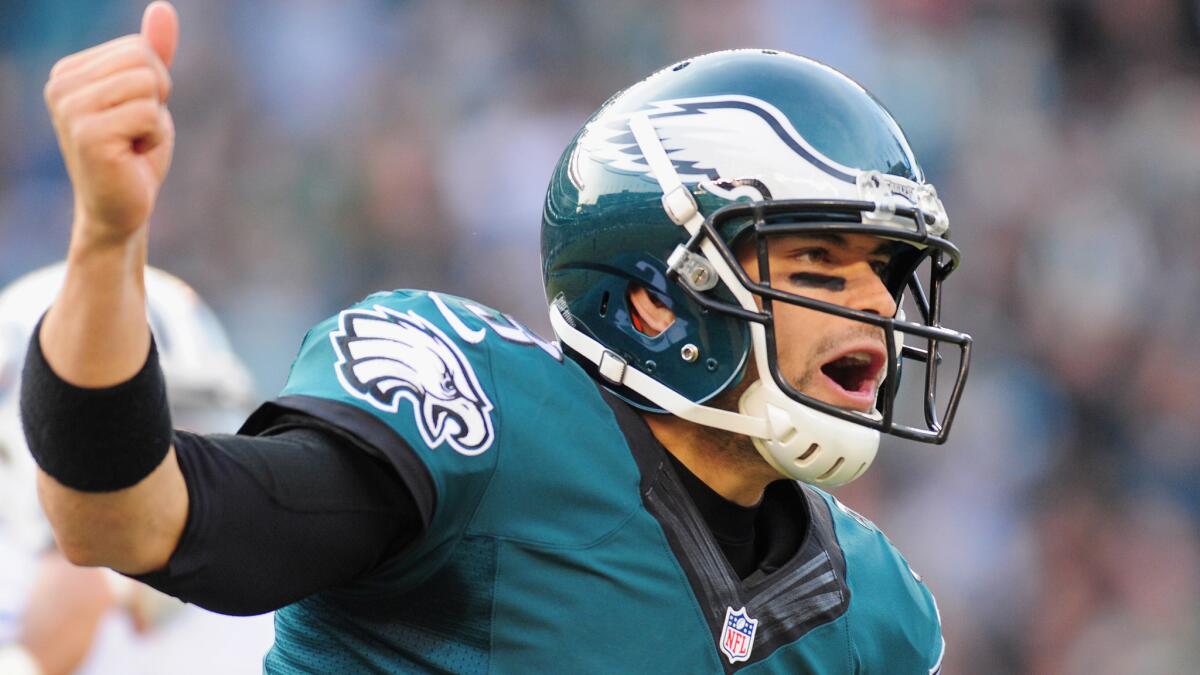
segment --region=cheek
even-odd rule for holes
[[[775,334],[777,354],[784,373],[791,377],[797,377],[809,369],[813,354],[814,347],[825,332],[825,324],[832,318],[820,312],[782,303],[775,303]]]

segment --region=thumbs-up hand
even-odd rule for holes
[[[171,161],[175,130],[166,104],[171,91],[170,67],[178,41],[179,26],[177,12],[168,2],[157,0],[146,7],[140,33],[121,37],[63,58],[52,69],[44,91],[45,98],[74,191],[75,211],[73,245],[122,244],[144,229]]]

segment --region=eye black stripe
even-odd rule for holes
[[[789,279],[794,283],[805,286],[819,288],[826,290],[838,292],[844,291],[846,282],[844,278],[820,274],[804,272],[789,274]]]

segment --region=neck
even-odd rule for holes
[[[760,502],[766,486],[782,477],[761,458],[748,437],[691,423],[673,416],[643,413],[642,417],[658,441],[687,468],[714,491],[727,500],[742,506],[753,506]]]

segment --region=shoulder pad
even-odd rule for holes
[[[411,408],[413,424],[427,447],[436,448],[444,444],[463,455],[476,455],[487,451],[495,437],[492,411],[495,407],[480,372],[486,374],[487,353],[474,348],[438,319],[438,312],[430,304],[434,294],[420,293],[374,294],[357,305],[340,312],[329,329],[320,332],[327,334],[334,358],[333,369],[345,393],[385,413],[402,414],[402,408]]]
[[[940,616],[934,597],[922,579],[876,525],[827,493],[821,492],[829,503],[838,542],[846,559],[847,579],[851,594],[851,607],[848,613],[854,652],[870,672],[885,666],[897,672],[936,673],[940,670],[944,644]]]

